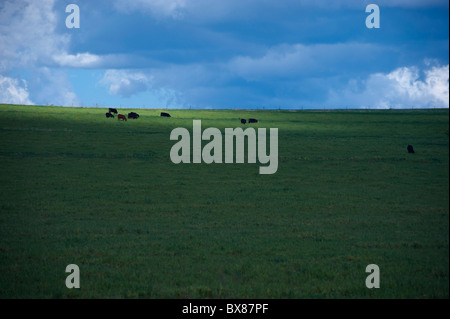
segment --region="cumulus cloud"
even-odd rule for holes
[[[347,87],[341,90],[331,90],[329,99],[327,104],[339,107],[349,107],[388,108],[449,108],[449,65],[444,66],[429,66],[429,68],[421,72],[419,68],[415,66],[398,68],[389,73],[378,73],[372,74],[364,81],[353,80],[348,83]]]
[[[24,80],[20,81],[16,79],[3,76],[0,73],[0,103],[9,104],[15,104],[30,105],[34,103],[29,99],[29,94],[27,86],[27,82]]]
[[[366,107],[374,108],[449,107],[449,101],[448,66],[439,66],[435,60],[425,61],[426,67],[422,70],[417,67],[401,67],[387,73],[373,72],[378,68],[373,62],[393,49],[375,44],[353,43],[332,43],[330,44],[283,44],[268,48],[261,56],[241,56],[233,58],[228,64],[227,69],[230,73],[251,82],[268,84],[278,92],[289,92],[289,97],[275,96],[272,100],[266,99],[266,103],[273,102],[283,104],[313,106],[306,98],[308,94],[305,87],[315,92],[323,92],[322,101],[318,99],[314,102],[333,107],[349,107],[353,108]],[[365,73],[369,75],[364,78],[355,78]],[[292,100],[296,95],[297,101]]]
[[[10,93],[13,87],[17,89],[15,98],[8,101],[19,101],[31,105],[33,101],[40,104],[50,104],[71,105],[79,102],[65,73],[61,71],[52,71],[48,67],[56,64],[53,58],[56,55],[67,56],[66,49],[71,39],[66,35],[56,33],[57,16],[53,9],[54,0],[33,1],[29,0],[20,0],[18,1],[3,1],[0,6],[0,72],[7,75],[17,70],[26,70],[28,87],[22,87],[17,85],[20,81],[15,82],[10,80],[3,83],[9,83]]]
[[[103,58],[87,52],[73,54],[69,54],[70,35],[57,33],[56,27],[61,19],[54,10],[55,0],[42,0],[38,1],[28,0],[0,1],[0,72],[4,75],[3,85],[9,84],[9,96],[5,101],[22,101],[26,103],[34,102],[40,104],[79,105],[80,101],[77,97],[70,82],[67,72],[59,70],[59,67],[80,68],[89,68],[101,65]],[[21,85],[26,79],[14,81],[14,75],[19,70],[25,70],[27,87]],[[6,82],[5,77],[11,79]],[[13,96],[11,92],[17,92]]]
[[[66,35],[60,35],[55,32],[55,28],[57,24],[57,17],[53,10],[54,0],[30,1],[32,0],[21,0],[17,1],[3,1],[0,5],[0,56],[1,58],[0,71],[4,72],[19,67],[25,67],[34,66],[38,64],[45,64],[52,63],[52,57],[55,52],[59,52],[68,45],[69,39]]]
[[[6,72],[16,68],[28,68],[38,66],[43,66],[50,67],[54,66],[73,67],[90,67],[98,65],[102,57],[86,52],[85,53],[69,54],[68,49],[70,42],[70,36],[67,34],[60,34],[55,31],[58,24],[58,17],[54,10],[55,0],[42,0],[38,1],[26,0],[19,0],[17,1],[5,1],[0,4],[0,72]]]

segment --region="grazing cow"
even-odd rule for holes
[[[407,147],[408,153],[415,153],[415,152],[412,145],[408,145]]]
[[[120,114],[118,114],[118,120],[122,120],[121,119],[124,121],[127,121],[127,119],[124,115]]]
[[[244,119],[242,119],[240,120],[241,124],[246,124],[247,121]]]
[[[108,112],[104,115],[106,115],[106,118],[114,118],[114,115]]]
[[[163,112],[161,112],[161,117],[171,117],[170,114]]]
[[[250,118],[248,121],[248,123],[256,123],[259,121],[256,119]]]
[[[113,113],[117,114],[118,113],[117,109],[113,108],[109,108],[109,113]]]
[[[129,114],[128,112],[128,119],[135,119],[139,118],[139,114],[138,114],[134,112],[130,112]]]

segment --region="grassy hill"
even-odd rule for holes
[[[161,118],[158,110],[121,110],[138,112],[141,118],[124,122],[105,118],[106,109],[5,105],[0,105],[0,298],[449,298],[449,110],[319,111],[170,110],[171,118]],[[183,126],[191,130],[193,119],[202,120],[202,127],[232,128],[241,126],[239,118],[259,118],[252,127],[279,128],[279,162],[277,174],[260,176],[257,164],[172,164],[169,155],[173,142],[169,138],[172,129]],[[78,264],[81,275],[81,289],[67,289],[65,267],[70,264]],[[380,268],[381,288],[367,289],[365,267],[376,263]],[[408,155],[405,147],[412,143],[417,153]]]

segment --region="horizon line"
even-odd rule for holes
[[[309,107],[294,108],[272,107],[253,108],[231,107],[220,108],[214,107],[197,108],[195,107],[154,107],[112,106],[75,106],[46,104],[48,105],[40,104],[22,104],[0,103],[0,105],[23,106],[52,107],[58,107],[62,108],[67,107],[73,108],[106,109],[110,108],[129,109],[154,110],[223,110],[246,111],[288,111],[292,112],[297,111],[352,111],[356,111],[369,110],[373,111],[400,110],[439,110],[448,109],[450,108],[445,106],[441,107],[412,107],[410,108],[400,107],[380,108],[363,106],[359,108],[349,107],[317,107],[313,108]]]

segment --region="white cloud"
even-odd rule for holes
[[[426,80],[425,85],[430,95],[436,98],[436,100],[442,102],[443,106],[449,107],[449,65],[441,67],[433,67],[429,70],[425,70]]]
[[[67,54],[66,52],[53,56],[53,60],[59,65],[65,67],[82,68],[95,67],[99,65],[101,61],[101,57],[97,55],[92,54],[88,53],[78,53],[75,55]]]
[[[6,76],[13,74],[17,70],[27,70],[22,74],[26,74],[28,87],[21,87],[19,82],[4,81],[3,85],[9,84],[9,101],[23,101],[29,103],[33,101],[39,104],[72,105],[81,105],[75,93],[66,71],[57,70],[58,67],[92,67],[101,64],[101,57],[88,53],[78,53],[74,55],[68,53],[70,36],[66,34],[60,34],[55,30],[61,18],[54,10],[55,0],[42,0],[38,1],[28,0],[19,0],[15,1],[7,0],[0,2],[0,72]]]
[[[19,81],[19,80],[3,76],[0,73],[0,103],[9,104],[15,104],[30,105],[34,103],[29,99],[29,94],[26,81],[25,80]]]
[[[54,9],[55,0],[42,0],[38,1],[28,0],[20,0],[16,1],[7,1],[0,3],[0,72],[7,72],[16,68],[54,67],[90,68],[100,66],[105,58],[88,52],[72,54],[68,53],[70,41],[70,35],[66,34],[60,34],[56,32],[56,27],[63,17],[57,15]],[[115,60],[120,60],[120,56],[107,56],[108,63],[114,63]]]
[[[52,63],[52,57],[55,53],[64,52],[70,40],[68,36],[55,33],[58,18],[53,10],[54,0],[44,0],[40,1],[24,0],[19,1],[5,1],[0,6],[0,56],[2,61],[0,67],[0,71],[7,71],[19,67],[28,67],[32,66]]]
[[[151,88],[151,77],[141,72],[135,72],[128,70],[112,70],[114,69],[106,71],[100,83],[102,85],[108,88],[109,93],[113,95],[120,95],[124,97],[129,97],[134,94],[141,92],[146,91]]]
[[[106,71],[103,77],[99,82],[100,85],[106,87],[111,95],[116,95],[125,98],[130,98],[134,95],[140,94],[147,97],[157,105],[160,107],[182,107],[184,104],[182,95],[179,90],[175,89],[176,83],[168,81],[163,77],[156,82],[155,79],[164,72],[149,69],[138,71],[123,69],[121,70],[111,69]]]
[[[327,105],[338,107],[347,107],[388,108],[449,108],[449,65],[445,66],[434,66],[422,72],[416,67],[405,67],[399,68],[387,74],[381,73],[371,74],[366,81],[353,80],[349,82],[347,87],[341,90],[331,90],[329,99]]]

